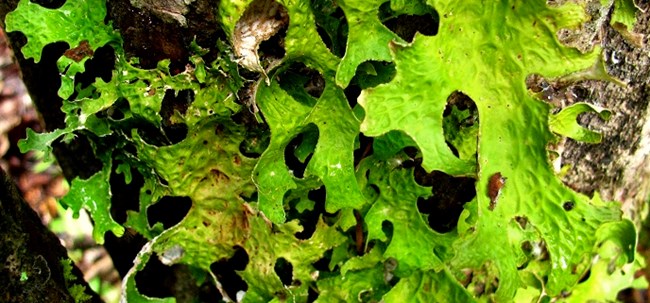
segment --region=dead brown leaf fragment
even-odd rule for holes
[[[239,64],[252,71],[259,72],[266,75],[263,67],[261,66],[258,54],[259,45],[273,36],[288,25],[289,21],[289,17],[285,8],[280,4],[272,0],[258,0],[251,3],[235,26],[234,34],[232,38],[235,54],[237,56]]]
[[[80,62],[82,60],[86,57],[92,57],[94,53],[87,40],[84,40],[80,42],[79,46],[76,47],[65,51],[64,56],[73,60],[76,62]]]

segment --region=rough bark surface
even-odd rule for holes
[[[86,294],[92,296],[90,302],[102,302],[98,295],[93,292],[84,280],[80,271],[73,265],[72,276],[67,277],[75,279],[66,282],[61,260],[68,260],[67,251],[60,243],[59,238],[43,226],[39,217],[22,198],[16,187],[4,171],[0,168],[0,228],[2,232],[0,236],[0,259],[3,263],[0,267],[0,301],[9,303],[14,302],[75,302],[68,289],[72,285],[77,284],[86,288]]]
[[[650,3],[638,3],[645,12],[639,11],[637,15],[637,23],[634,29],[635,33],[645,34],[643,46],[637,46],[626,39],[609,25],[609,12],[596,19],[604,21],[599,27],[595,28],[594,39],[599,40],[602,47],[607,70],[610,74],[627,83],[626,88],[611,82],[597,81],[584,81],[557,91],[554,95],[563,97],[566,104],[583,101],[598,105],[611,110],[612,116],[607,122],[594,115],[583,115],[578,121],[589,128],[603,132],[603,141],[599,144],[586,144],[569,139],[565,141],[561,158],[562,164],[572,166],[563,180],[571,187],[590,196],[599,191],[603,199],[621,201],[624,212],[637,222],[643,219],[650,188],[650,114],[648,105],[650,101],[650,47],[647,35],[650,31]],[[587,37],[592,35],[585,33]]]

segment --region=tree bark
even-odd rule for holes
[[[584,81],[556,91],[556,96],[563,96],[565,103],[586,102],[609,109],[613,114],[607,122],[594,115],[583,115],[578,121],[589,128],[602,132],[604,138],[600,144],[586,144],[566,138],[561,158],[562,165],[571,165],[570,169],[563,179],[567,185],[590,196],[596,192],[600,193],[604,200],[613,200],[621,202],[623,211],[639,225],[647,214],[647,203],[650,192],[650,107],[650,46],[645,35],[642,45],[636,45],[631,41],[626,39],[609,24],[611,10],[602,19],[603,23],[594,28],[596,40],[600,40],[606,67],[609,74],[628,84],[624,87],[611,82],[599,81]],[[639,4],[642,10],[637,12],[637,22],[633,32],[638,33],[650,33],[650,5],[647,1]],[[583,37],[590,37],[593,33],[586,32],[582,33]]]
[[[0,259],[4,263],[0,270],[0,302],[75,302],[68,288],[76,284],[85,287],[85,293],[92,299],[86,302],[102,302],[98,295],[91,290],[77,267],[72,264],[72,275],[68,275],[68,282],[61,262],[65,260],[71,262],[67,255],[67,251],[60,243],[59,239],[43,225],[39,217],[23,199],[10,178],[0,168],[0,231]]]

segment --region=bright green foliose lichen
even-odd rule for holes
[[[526,89],[525,78],[534,73],[551,79],[600,65],[600,49],[583,54],[558,42],[556,34],[559,29],[576,27],[586,19],[583,8],[573,2],[552,7],[543,0],[523,1],[390,1],[390,10],[379,1],[280,1],[289,17],[282,61],[274,62],[252,89],[254,104],[242,105],[236,94],[244,84],[229,45],[219,41],[219,59],[208,63],[203,58],[207,51],[193,42],[192,68],[171,76],[168,61],[161,61],[155,69],[138,69],[136,59],[126,59],[119,34],[105,21],[105,1],[69,0],[59,9],[48,9],[24,0],[7,18],[7,31],[23,31],[29,43],[21,51],[38,62],[45,44],[63,41],[74,49],[88,41],[80,62],[64,56],[60,59],[66,128],[43,134],[29,133],[19,147],[49,152],[53,142],[88,134],[97,157],[104,163],[104,168],[87,179],[75,179],[63,203],[76,211],[87,208],[95,222],[94,238],[100,243],[108,230],[120,236],[127,226],[149,239],[123,283],[123,297],[130,302],[174,302],[174,298],[148,298],[137,291],[134,277],[155,253],[165,264],[183,263],[219,282],[210,265],[244,251],[250,260],[238,274],[249,285],[242,299],[246,302],[281,301],[307,302],[311,289],[318,293],[317,302],[379,301],[394,302],[405,300],[425,302],[532,301],[562,297],[575,302],[614,297],[620,289],[644,284],[632,276],[642,262],[635,256],[636,230],[630,221],[622,219],[618,204],[584,196],[564,186],[550,167],[547,146],[562,136],[597,144],[602,135],[578,126],[576,116],[592,111],[607,119],[609,112],[587,104],[574,104],[552,115],[552,107]],[[445,233],[432,230],[417,203],[432,196],[431,188],[417,183],[414,170],[404,165],[415,157],[403,150],[415,146],[424,170],[475,178],[476,197],[464,205],[455,229]],[[111,189],[108,180],[114,170],[129,184],[135,171],[144,178],[138,211],[130,211],[122,226],[110,216]],[[433,14],[440,21],[436,36],[417,35],[410,44],[383,25],[383,14]],[[117,57],[110,81],[99,79],[86,88],[73,87],[75,74],[83,71],[83,64],[99,46],[111,45]],[[165,197],[187,197],[193,204],[184,219],[171,227],[151,223],[146,210]],[[253,1],[220,1],[218,18],[230,40],[239,33],[234,29]],[[322,75],[322,92],[316,97],[302,89],[308,81],[290,68],[300,62]],[[188,108],[163,119],[161,112],[164,95],[192,92]],[[233,118],[242,111],[259,109],[268,128],[238,123]],[[476,110],[452,107],[449,116],[443,113],[452,94],[461,94],[475,102]],[[616,1],[615,20],[630,29],[631,1]],[[303,175],[297,175],[287,165],[287,151],[298,135],[304,140],[290,152],[306,167]],[[163,128],[169,124],[186,126],[188,136],[176,143],[167,137]],[[280,259],[291,264],[291,283],[285,283],[274,271]],[[345,89],[356,85],[362,90],[356,106],[350,107]],[[354,154],[361,144],[360,134],[374,138],[373,148]],[[157,137],[136,127],[144,122],[161,132]],[[316,202],[309,193],[324,189],[326,201]],[[319,35],[318,26],[331,41],[331,52]],[[310,237],[297,235],[314,225]],[[330,260],[326,270],[315,263]],[[346,20],[336,14],[337,3]]]

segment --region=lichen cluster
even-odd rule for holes
[[[562,136],[597,143],[600,134],[582,128],[574,120],[579,113],[594,111],[605,117],[608,112],[581,102],[553,114],[553,107],[527,88],[524,80],[532,73],[553,79],[599,65],[600,48],[584,53],[558,43],[557,30],[578,27],[586,18],[580,4],[548,5],[545,0],[456,1],[448,0],[410,1],[323,0],[219,1],[218,16],[228,39],[215,62],[204,62],[205,49],[195,44],[187,70],[173,75],[166,60],[153,69],[139,69],[137,58],[126,58],[119,32],[105,22],[105,0],[69,0],[59,9],[47,9],[25,0],[6,18],[7,30],[24,32],[28,42],[21,52],[38,62],[45,44],[66,41],[71,49],[58,61],[62,79],[59,95],[65,99],[66,127],[44,135],[29,131],[20,148],[48,151],[55,140],[68,141],[78,135],[88,136],[104,168],[88,179],[75,179],[63,203],[74,210],[87,209],[95,221],[94,239],[101,243],[107,230],[121,236],[127,226],[149,239],[124,282],[123,297],[130,302],[174,302],[174,298],[149,298],[137,292],[134,277],[154,255],[167,264],[186,264],[219,282],[210,265],[243,250],[250,260],[238,274],[248,286],[237,294],[223,292],[224,296],[249,302],[280,301],[300,302],[377,301],[466,302],[486,300],[528,302],[554,297],[581,303],[594,299],[614,300],[619,290],[631,286],[634,280],[636,233],[632,222],[622,219],[618,204],[580,194],[565,186],[550,166],[548,146]],[[438,197],[416,177],[418,170],[474,179],[475,197],[466,203],[450,231],[434,231],[418,202],[436,203]],[[120,173],[128,184],[134,171],[144,176],[138,211],[130,211],[124,225],[110,217],[111,189],[108,181],[113,171]],[[99,78],[87,87],[75,86],[75,78],[99,46],[112,46],[117,57],[110,81]],[[165,197],[189,197],[193,205],[185,217],[173,227],[150,223],[146,210]],[[416,34],[411,42],[389,29],[387,22],[404,15],[434,16],[435,35]],[[165,136],[161,107],[166,94],[191,96],[187,108],[173,112],[166,122],[187,127],[187,136],[175,143]],[[282,32],[284,56],[270,59],[257,51],[261,41]],[[250,109],[268,128],[248,125],[233,118]],[[135,126],[145,122],[162,133],[156,141]],[[451,104],[450,97],[461,95],[475,105],[475,110]],[[261,74],[252,81],[241,77],[236,64]],[[287,152],[307,167],[299,173],[288,166]],[[629,1],[620,1],[627,10],[617,10],[617,20],[629,20]],[[289,279],[278,277],[278,263],[289,269]],[[321,79],[315,93],[308,88],[313,78]],[[316,75],[308,77],[295,70],[298,65]],[[349,97],[353,85],[361,91],[358,97]],[[249,91],[248,102],[240,100],[242,90]],[[317,190],[324,199],[313,198]]]

